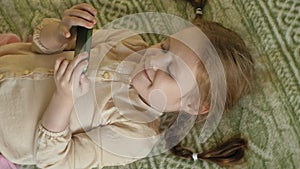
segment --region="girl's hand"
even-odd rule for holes
[[[96,19],[95,17],[97,13],[97,11],[94,7],[89,4],[85,3],[81,4],[79,4],[74,6],[71,8],[64,11],[61,22],[58,27],[57,34],[58,32],[58,40],[63,43],[67,43],[72,40],[75,36],[77,32],[72,30],[71,28],[74,26],[80,26],[85,27],[90,29],[93,28],[96,23]]]
[[[71,61],[66,60],[64,57],[57,59],[55,64],[54,71],[54,78],[57,89],[56,94],[62,98],[64,98],[70,100],[72,99],[72,97],[75,99],[87,93],[89,89],[89,85],[90,83],[86,76],[82,73],[85,68],[87,67],[88,63],[87,58],[88,54],[85,52],[80,54],[75,58]]]

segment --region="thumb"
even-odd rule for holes
[[[82,88],[82,90],[84,93],[88,92],[90,84],[90,80],[83,74],[82,74],[80,79],[80,83]]]
[[[89,80],[84,73],[83,75],[82,73],[80,81],[82,84],[86,84],[84,83],[88,84],[91,82]]]
[[[61,36],[62,35],[65,39],[66,37],[66,39],[71,37],[71,32],[70,34],[69,28],[68,28],[65,26],[60,26],[59,32]]]

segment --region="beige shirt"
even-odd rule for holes
[[[138,36],[126,30],[101,30],[94,32],[90,60],[87,75],[91,81],[91,87],[89,93],[80,98],[75,102],[69,127],[65,131],[58,133],[51,133],[41,126],[39,122],[55,89],[53,77],[53,68],[55,60],[59,57],[73,58],[74,52],[69,50],[74,46],[63,46],[58,52],[44,48],[39,39],[40,30],[50,22],[57,22],[53,19],[45,19],[35,30],[34,43],[19,43],[11,44],[0,47],[0,152],[13,162],[20,164],[36,164],[42,168],[55,168],[62,169],[87,168],[126,164],[147,156],[158,139],[156,133],[158,119],[161,114],[143,103],[136,92],[129,84],[129,78],[138,60],[124,61],[126,57],[139,50],[146,48],[147,44]]]

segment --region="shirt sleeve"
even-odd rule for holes
[[[41,30],[48,25],[52,23],[59,23],[60,21],[59,19],[53,18],[44,18],[41,23],[36,27],[35,27],[33,35],[33,39],[32,46],[31,48],[33,52],[45,54],[50,54],[62,51],[69,45],[67,44],[63,45],[61,48],[57,49],[50,49],[45,47],[41,42],[40,38]]]
[[[37,131],[36,162],[38,167],[48,169],[55,169],[59,168],[68,169],[77,169],[98,167],[101,168],[105,166],[120,165],[124,165],[130,163],[147,156],[156,142],[158,140],[154,137],[157,133],[146,125],[137,124],[130,122],[119,122],[110,125],[100,126],[85,133],[81,133],[72,135],[69,129],[59,133],[53,133],[48,131],[40,124]]]
[[[92,41],[92,48],[97,47],[97,45],[102,45],[103,43],[107,43],[107,45],[115,45],[119,43],[124,44],[124,46],[118,45],[120,47],[115,51],[117,52],[121,51],[127,48],[132,50],[135,51],[138,49],[147,47],[148,46],[146,42],[136,33],[130,31],[125,29],[102,29],[98,30],[94,30],[93,32]],[[54,22],[59,23],[60,21],[59,19],[53,18],[46,18],[42,20],[42,21],[34,30],[32,47],[31,48],[33,52],[47,54],[59,53],[65,50],[74,50],[76,45],[76,39],[75,37],[72,41],[58,49],[49,49],[44,46],[41,42],[40,38],[40,34],[42,29],[49,24]],[[130,37],[130,41],[126,40]]]

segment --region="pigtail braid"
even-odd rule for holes
[[[202,14],[199,10],[203,11],[207,0],[187,0],[195,7],[196,13],[196,17],[193,22],[195,26],[199,27],[208,38],[216,49],[223,64],[226,75],[226,81],[228,85],[227,90],[225,109],[227,110],[237,103],[240,98],[247,93],[250,87],[250,82],[253,77],[254,65],[252,57],[246,47],[241,37],[236,33],[215,22],[207,21],[202,19]],[[247,149],[247,140],[242,138],[236,137],[231,138],[215,148],[202,153],[195,153],[188,149],[182,147],[176,135],[172,135],[167,133],[166,138],[167,145],[173,154],[181,158],[188,160],[196,160],[200,159],[204,161],[216,163],[221,166],[225,166],[237,164],[242,160],[245,154],[245,150]],[[180,128],[175,128],[169,133],[174,133],[179,132]],[[203,77],[198,76],[199,81],[203,82]],[[207,97],[205,101],[209,102],[211,98]]]
[[[200,159],[208,162],[212,162],[217,164],[221,166],[226,166],[236,164],[240,162],[240,161],[244,156],[245,149],[247,148],[247,142],[245,139],[239,138],[232,138],[220,145],[213,149],[203,153],[197,154],[197,159]],[[174,155],[175,155],[181,158],[189,160],[195,160],[193,156],[195,153],[192,152],[192,151],[185,148],[179,144],[175,146],[170,150]]]

